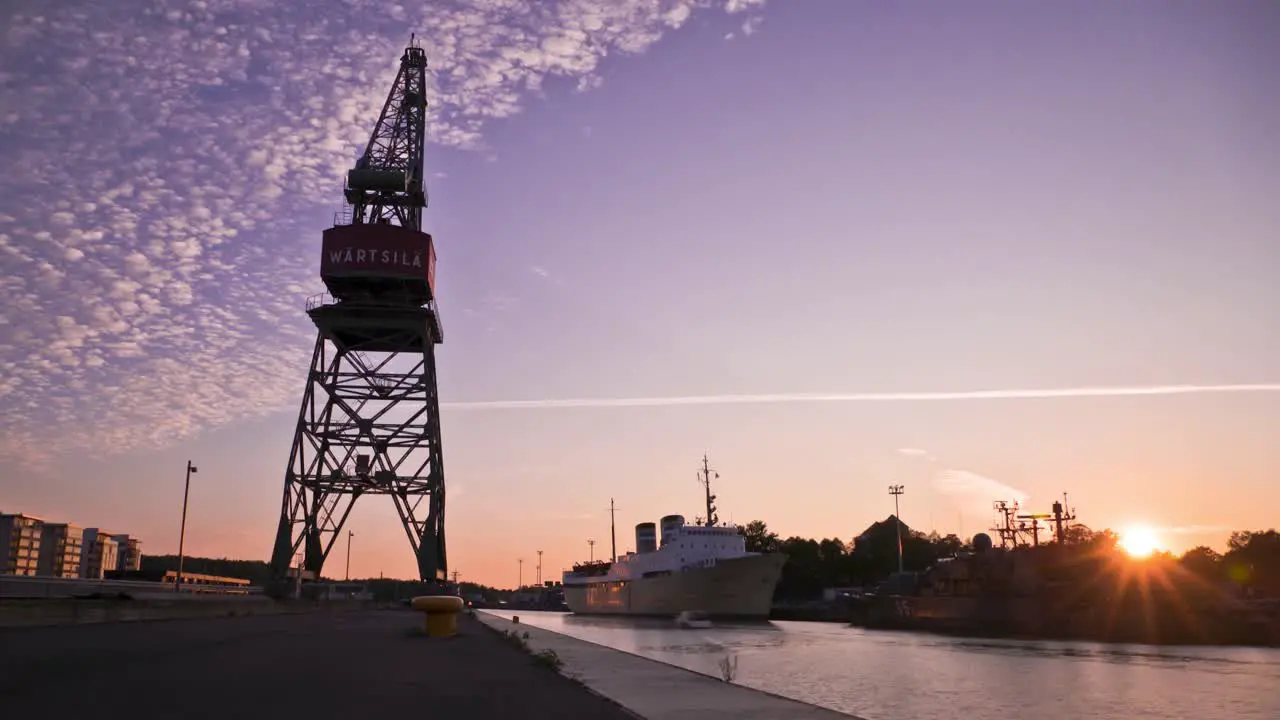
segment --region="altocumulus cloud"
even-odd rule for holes
[[[609,54],[642,52],[699,11],[758,13],[764,0],[479,0],[454,2],[330,0],[300,6],[268,0],[119,0],[103,3],[81,1],[56,3],[18,2],[7,8],[0,48],[0,155],[7,170],[0,180],[0,458],[26,460],[69,450],[122,450],[165,443],[204,429],[294,405],[313,332],[300,309],[300,299],[319,290],[313,260],[324,210],[337,205],[340,179],[377,114],[409,31],[417,31],[432,63],[430,140],[439,145],[475,149],[489,120],[514,115],[547,78],[564,76],[585,90],[599,85],[598,63]]]

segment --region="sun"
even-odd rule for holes
[[[1119,542],[1120,547],[1129,555],[1136,558],[1148,557],[1157,551],[1160,547],[1160,541],[1155,530],[1146,526],[1132,526],[1122,532]]]

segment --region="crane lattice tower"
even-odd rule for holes
[[[305,577],[318,577],[357,499],[366,494],[392,498],[416,557],[421,580],[438,581],[448,577],[444,527],[445,489],[434,347],[443,340],[434,291],[436,257],[432,237],[420,229],[427,200],[423,178],[427,54],[411,40],[401,59],[399,72],[364,152],[347,175],[344,194],[347,206],[323,234],[320,272],[328,294],[307,300],[307,311],[318,332],[286,473],[280,520],[272,558],[272,571],[279,580],[287,576],[300,554]]]

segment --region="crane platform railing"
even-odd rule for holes
[[[306,311],[309,312],[317,308],[337,304],[339,300],[328,293],[322,293],[310,296],[306,299],[305,306]]]

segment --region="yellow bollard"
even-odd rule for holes
[[[411,604],[412,609],[425,613],[425,631],[429,637],[450,637],[456,634],[458,613],[462,610],[464,604],[462,598],[455,596],[420,596],[412,599]]]

